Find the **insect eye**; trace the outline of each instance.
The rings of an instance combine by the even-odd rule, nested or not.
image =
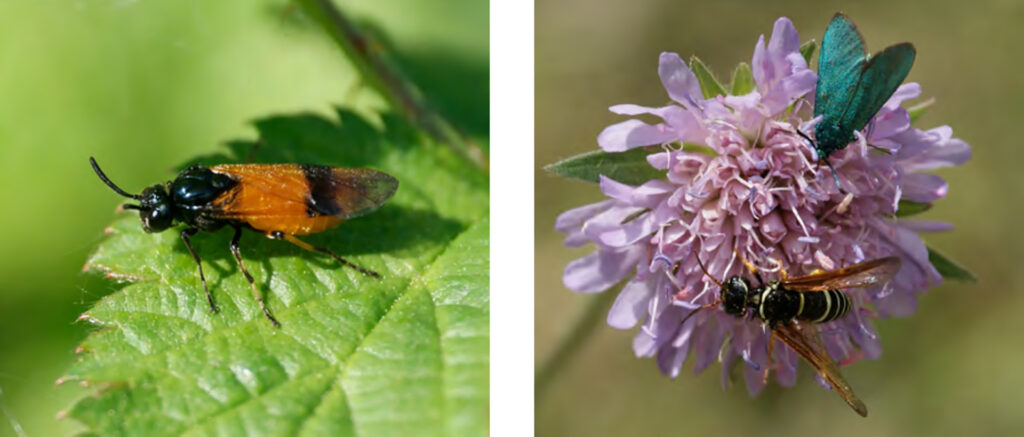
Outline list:
[[[140,210],[140,217],[142,221],[144,231],[151,233],[156,232],[160,232],[170,227],[173,222],[173,214],[168,204],[162,203],[149,210]]]
[[[173,223],[173,212],[171,207],[171,203],[163,186],[159,185],[155,185],[144,190],[141,196],[141,200],[142,205],[138,208],[144,231],[151,233],[156,232],[160,232],[170,227]]]

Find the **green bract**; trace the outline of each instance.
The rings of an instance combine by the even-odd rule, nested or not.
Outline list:
[[[549,171],[564,177],[597,183],[602,175],[626,184],[638,185],[653,179],[665,179],[665,172],[655,169],[647,162],[646,156],[652,152],[645,148],[636,148],[625,152],[615,152],[593,151],[571,157],[545,167]]]

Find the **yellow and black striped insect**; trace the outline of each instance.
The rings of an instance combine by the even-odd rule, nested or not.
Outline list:
[[[243,263],[238,246],[243,229],[250,229],[273,239],[287,241],[304,249],[328,255],[344,265],[370,276],[379,278],[379,274],[351,263],[325,248],[311,245],[295,237],[327,230],[348,219],[364,215],[377,209],[395,193],[399,180],[381,171],[298,164],[229,164],[207,167],[195,165],[184,170],[172,181],[150,186],[137,195],[131,194],[118,187],[102,172],[94,159],[90,157],[92,167],[101,180],[118,194],[136,200],[138,204],[125,204],[122,208],[138,210],[143,228],[148,233],[164,231],[176,223],[184,223],[180,236],[197,264],[202,284],[212,312],[216,312],[216,307],[207,285],[200,260],[189,239],[199,231],[215,231],[227,225],[235,229],[230,248],[238,265],[251,287],[254,296],[267,319],[277,326],[278,322],[266,307],[251,275]]]
[[[789,279],[784,270],[780,270],[781,279],[764,282],[756,268],[740,256],[743,262],[759,282],[755,288],[749,280],[741,276],[732,276],[720,282],[708,273],[702,262],[698,259],[698,263],[706,275],[720,287],[719,296],[716,301],[695,310],[682,319],[682,324],[699,311],[720,305],[727,314],[738,317],[745,317],[749,314],[756,316],[773,332],[768,349],[769,361],[775,337],[787,345],[811,365],[859,415],[867,417],[867,406],[857,397],[821,344],[814,324],[827,322],[843,318],[852,307],[851,299],[840,289],[868,287],[888,282],[899,270],[902,261],[897,257],[889,257],[866,261],[843,268]],[[770,363],[765,369],[765,380],[771,368]]]

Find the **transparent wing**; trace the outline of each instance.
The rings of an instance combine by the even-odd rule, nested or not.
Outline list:
[[[790,278],[783,282],[783,287],[796,291],[823,291],[833,289],[862,288],[884,283],[890,280],[900,270],[901,260],[897,257],[887,257],[867,261],[843,268],[794,278]]]
[[[836,393],[862,417],[867,417],[867,407],[854,393],[851,387],[842,376],[834,362],[823,349],[818,342],[816,329],[811,325],[798,325],[790,321],[789,323],[777,325],[773,332],[773,334],[792,349],[812,366],[830,385]],[[811,336],[815,340],[810,340]]]

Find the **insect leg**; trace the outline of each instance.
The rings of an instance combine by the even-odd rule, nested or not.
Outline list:
[[[267,233],[268,237],[275,239],[282,239],[287,241],[306,250],[318,252],[328,255],[344,265],[352,268],[362,273],[379,279],[380,275],[374,271],[363,268],[344,259],[325,248],[311,245],[299,239],[292,235],[285,234],[279,231]]]
[[[797,129],[796,132],[807,141],[811,145],[811,149],[815,152],[816,156],[818,154],[817,150],[817,146],[814,140],[813,140],[806,134],[801,131],[802,130]]]
[[[781,281],[784,283],[788,280],[788,274],[784,266],[779,261],[779,273]]]
[[[217,309],[215,305],[211,294],[208,289],[199,256],[198,255],[193,248],[190,242],[190,237],[199,231],[194,228],[187,228],[182,231],[180,235],[185,244],[195,261],[198,267],[201,280],[205,293],[209,303],[211,313],[217,312]]]
[[[243,230],[239,227],[234,227],[235,232],[230,245],[231,250],[237,262],[245,277],[250,284],[253,294],[265,316],[270,320],[275,327],[280,327],[279,323],[271,314],[265,305],[260,292],[256,286],[253,278],[244,265],[238,248],[238,244]]]
[[[833,178],[840,193],[845,194],[849,194],[842,186],[838,178],[837,172],[833,166],[827,158],[823,159],[831,171],[833,176]]]
[[[763,278],[759,275],[759,272],[757,268],[747,260],[745,258],[739,251],[739,250],[734,248],[734,253],[740,260],[748,269],[758,280],[760,285],[764,284]]]

